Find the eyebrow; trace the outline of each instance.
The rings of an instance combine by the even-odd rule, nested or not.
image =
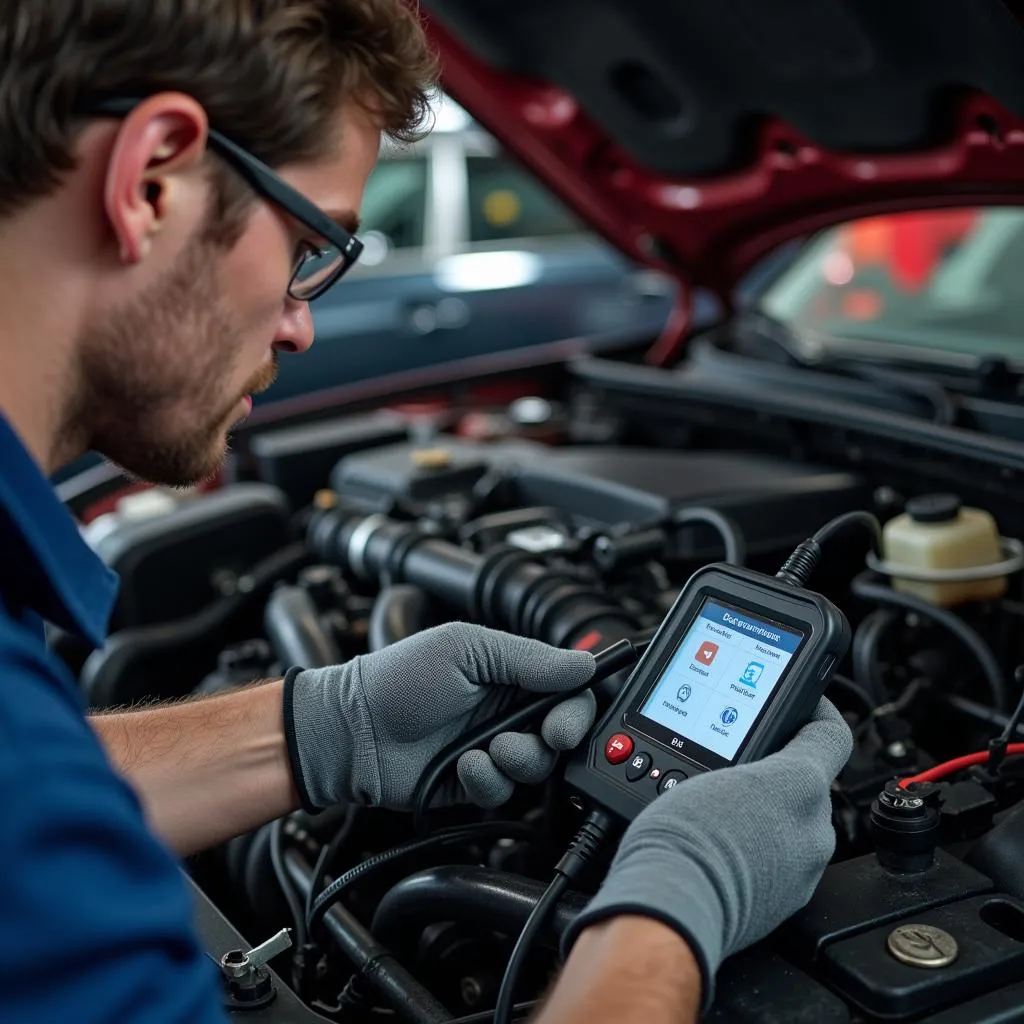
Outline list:
[[[324,213],[350,234],[354,234],[358,232],[360,225],[360,219],[354,211],[350,210],[328,210]]]

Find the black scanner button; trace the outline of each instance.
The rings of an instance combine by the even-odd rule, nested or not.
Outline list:
[[[683,771],[673,770],[665,773],[658,787],[658,792],[661,793],[673,788],[688,777]]]
[[[646,775],[651,766],[652,758],[650,754],[645,752],[638,752],[631,757],[627,763],[626,770],[626,779],[630,782],[636,782]]]

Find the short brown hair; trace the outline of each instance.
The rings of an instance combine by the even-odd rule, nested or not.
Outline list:
[[[417,136],[426,122],[436,66],[415,10],[401,0],[7,0],[0,9],[0,216],[57,187],[61,174],[74,167],[74,147],[83,112],[99,98],[144,96],[167,90],[186,92],[204,107],[212,125],[273,167],[322,155],[337,141],[329,136],[334,114],[348,99],[371,108],[390,137],[406,142]]]

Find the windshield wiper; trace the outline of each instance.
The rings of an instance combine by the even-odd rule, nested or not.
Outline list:
[[[736,336],[744,342],[771,346],[790,365],[813,371],[828,373],[860,380],[877,385],[898,395],[925,401],[931,408],[933,422],[942,425],[954,425],[958,415],[958,405],[953,396],[938,383],[920,375],[873,365],[865,365],[862,361],[828,355],[812,361],[799,354],[800,340],[795,330],[789,325],[761,311],[743,311],[736,316],[731,326]]]
[[[934,421],[941,425],[955,425],[958,413],[958,404],[951,394],[936,382],[912,374],[829,356],[819,367],[828,371],[840,373],[886,387],[906,396],[918,397],[931,404],[934,410]]]

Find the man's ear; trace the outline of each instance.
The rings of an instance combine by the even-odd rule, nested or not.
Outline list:
[[[117,240],[122,261],[130,264],[139,262],[149,253],[153,238],[173,215],[181,213],[188,196],[187,179],[198,182],[197,172],[203,160],[207,143],[208,123],[204,109],[188,95],[163,92],[144,101],[124,118],[111,151],[104,186],[105,210]]]

